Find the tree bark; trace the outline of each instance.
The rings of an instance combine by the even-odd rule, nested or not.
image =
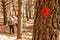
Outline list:
[[[58,9],[59,5],[58,7],[59,3],[58,5],[58,0],[36,0],[36,17],[34,22],[33,33],[33,40],[57,40],[57,36],[55,36],[57,32],[55,31],[60,29],[58,29],[59,25],[58,21],[60,21],[57,19],[60,19],[59,17],[60,15],[57,14],[59,14]],[[49,15],[46,17],[42,16],[40,12],[43,7],[48,7],[50,10]]]
[[[18,0],[18,22],[17,33],[17,39],[21,39],[21,29],[20,31],[21,27],[21,7],[22,5],[21,0]]]
[[[7,21],[7,17],[6,8],[4,7],[6,7],[5,3],[7,3],[3,0],[2,1],[3,10],[4,16],[4,25],[6,25]]]

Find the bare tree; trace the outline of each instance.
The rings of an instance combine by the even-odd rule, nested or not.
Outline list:
[[[12,0],[13,10],[15,13],[16,16],[16,12],[14,4],[14,0]]]
[[[6,1],[2,0],[2,4],[4,16],[4,25],[6,25],[7,21],[7,17],[6,8],[6,4],[5,6]]]
[[[22,5],[21,0],[18,0],[18,22],[17,33],[17,39],[21,39],[21,29],[20,31],[21,27],[21,7]]]
[[[28,2],[28,9],[29,19],[31,19],[31,4],[32,0],[28,0],[27,4]]]
[[[28,22],[29,20],[28,11],[28,7],[27,6],[28,6],[26,2],[26,16]]]

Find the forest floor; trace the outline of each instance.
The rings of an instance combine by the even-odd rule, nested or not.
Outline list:
[[[25,21],[23,25],[22,34],[22,40],[32,40],[32,35],[33,29],[32,31],[33,27],[34,20],[28,20],[30,21]],[[8,26],[3,27],[5,26],[0,26],[0,40],[16,40],[17,34],[17,28],[15,26],[14,30],[15,28],[15,34],[10,34]]]

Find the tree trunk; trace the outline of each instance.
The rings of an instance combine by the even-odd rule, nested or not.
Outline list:
[[[6,7],[5,3],[7,3],[3,0],[2,1],[3,10],[4,16],[4,25],[6,25],[7,21],[7,17],[6,8],[4,7]]]
[[[29,20],[28,11],[27,6],[27,2],[26,5],[26,16],[28,22]]]
[[[27,15],[29,15],[29,19],[31,19],[31,2],[33,1],[29,0],[28,0],[27,4],[28,2],[28,10],[29,14]]]
[[[12,0],[13,10],[15,12],[15,16],[16,16],[16,12],[14,4],[14,0]]]
[[[29,7],[29,19],[31,19],[31,11]]]
[[[59,25],[59,18],[60,20],[59,15],[60,17],[58,10],[59,6],[58,8],[59,3],[58,5],[58,0],[36,0],[36,10],[35,14],[36,12],[36,17],[34,22],[33,33],[33,40],[57,40],[56,32],[57,34],[56,30],[60,30],[58,29]],[[48,7],[50,10],[49,15],[46,17],[42,16],[42,14],[40,12],[43,7]]]
[[[17,39],[21,39],[21,29],[20,31],[21,27],[21,7],[22,5],[21,0],[18,0],[18,22],[17,33]]]

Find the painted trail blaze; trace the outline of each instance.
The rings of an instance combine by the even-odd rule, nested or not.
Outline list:
[[[44,7],[43,9],[42,7],[41,13],[44,17],[48,16],[49,12],[49,8],[48,7]]]

